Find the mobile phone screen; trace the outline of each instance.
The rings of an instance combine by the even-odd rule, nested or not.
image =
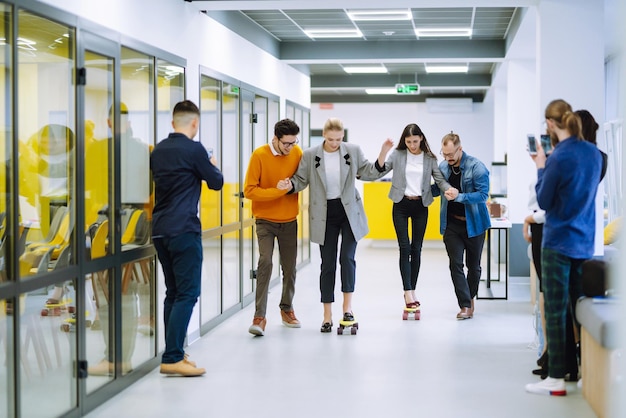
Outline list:
[[[550,135],[544,134],[542,135],[541,136],[541,145],[544,150],[545,153],[548,154],[552,151],[552,147]]]
[[[528,145],[528,150],[531,155],[533,155],[537,154],[536,140],[534,135],[533,134],[529,134],[527,135]]]

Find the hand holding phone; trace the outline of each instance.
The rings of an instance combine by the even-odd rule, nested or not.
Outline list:
[[[528,134],[527,137],[527,142],[528,152],[532,155],[536,155],[537,153],[537,144],[535,136],[532,134]]]
[[[209,148],[207,149],[208,157],[210,160],[213,156],[213,148]]]
[[[546,155],[547,155],[552,152],[553,149],[551,141],[550,135],[546,134],[542,134],[541,137],[541,145]]]

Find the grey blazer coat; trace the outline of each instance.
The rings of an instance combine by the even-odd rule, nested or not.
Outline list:
[[[340,161],[340,182],[342,189],[340,198],[346,213],[354,237],[357,241],[364,237],[369,231],[361,196],[355,186],[358,175],[361,180],[369,181],[376,180],[385,174],[376,168],[374,163],[369,162],[358,145],[341,142],[339,151],[341,156]],[[310,194],[309,200],[310,204],[309,209],[311,241],[324,246],[327,212],[326,181],[324,159],[323,144],[305,150],[296,172],[291,179],[294,187],[294,192],[298,192],[309,186]]]
[[[399,150],[395,149],[390,155],[385,163],[383,174],[386,174],[393,169],[391,188],[388,197],[395,203],[400,202],[404,196],[407,185],[406,176],[407,150]],[[451,187],[439,169],[437,159],[430,156],[424,153],[424,161],[423,174],[421,188],[422,204],[426,207],[430,205],[434,200],[431,188],[431,176],[439,188],[444,191]]]

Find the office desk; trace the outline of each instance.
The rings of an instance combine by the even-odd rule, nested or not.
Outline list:
[[[491,227],[487,232],[487,266],[486,279],[481,279],[477,299],[508,299],[508,288],[509,274],[508,270],[509,252],[509,231],[513,225],[507,218],[491,218]],[[493,289],[493,282],[504,283],[504,296],[494,296]],[[497,250],[495,260],[495,265],[496,275],[492,271],[492,242],[496,240]],[[502,235],[504,235],[504,252],[502,249]],[[485,288],[481,289],[484,282]]]

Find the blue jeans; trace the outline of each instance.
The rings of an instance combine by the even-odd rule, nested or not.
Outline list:
[[[350,293],[354,292],[355,286],[355,273],[356,267],[355,256],[357,245],[346,214],[340,199],[328,200],[324,245],[320,245],[321,263],[320,283],[321,299],[321,303],[330,303],[334,302],[334,292],[336,276],[337,260],[337,251],[339,235],[341,235],[341,246],[339,260],[341,267],[341,289],[343,293]]]
[[[421,252],[428,219],[428,208],[423,206],[421,199],[417,200],[411,200],[404,198],[399,202],[394,204],[392,211],[392,218],[399,246],[399,265],[404,291],[415,290],[421,263]],[[412,241],[409,239],[408,226],[408,219],[411,219],[411,235]]]
[[[467,229],[465,225],[452,222],[448,222],[443,237],[444,242],[449,258],[449,267],[459,307],[462,308],[470,308],[472,299],[477,295],[481,273],[481,259],[485,238],[485,232],[479,235],[471,238],[468,237]],[[467,267],[467,278],[464,272],[463,256],[465,252],[465,263]]]
[[[161,237],[153,240],[165,276],[166,294],[164,302],[165,350],[162,356],[162,363],[175,363],[184,359],[184,346],[188,325],[195,305],[200,294],[201,284],[201,271],[203,255],[201,237],[200,233],[186,233],[173,237]]]

